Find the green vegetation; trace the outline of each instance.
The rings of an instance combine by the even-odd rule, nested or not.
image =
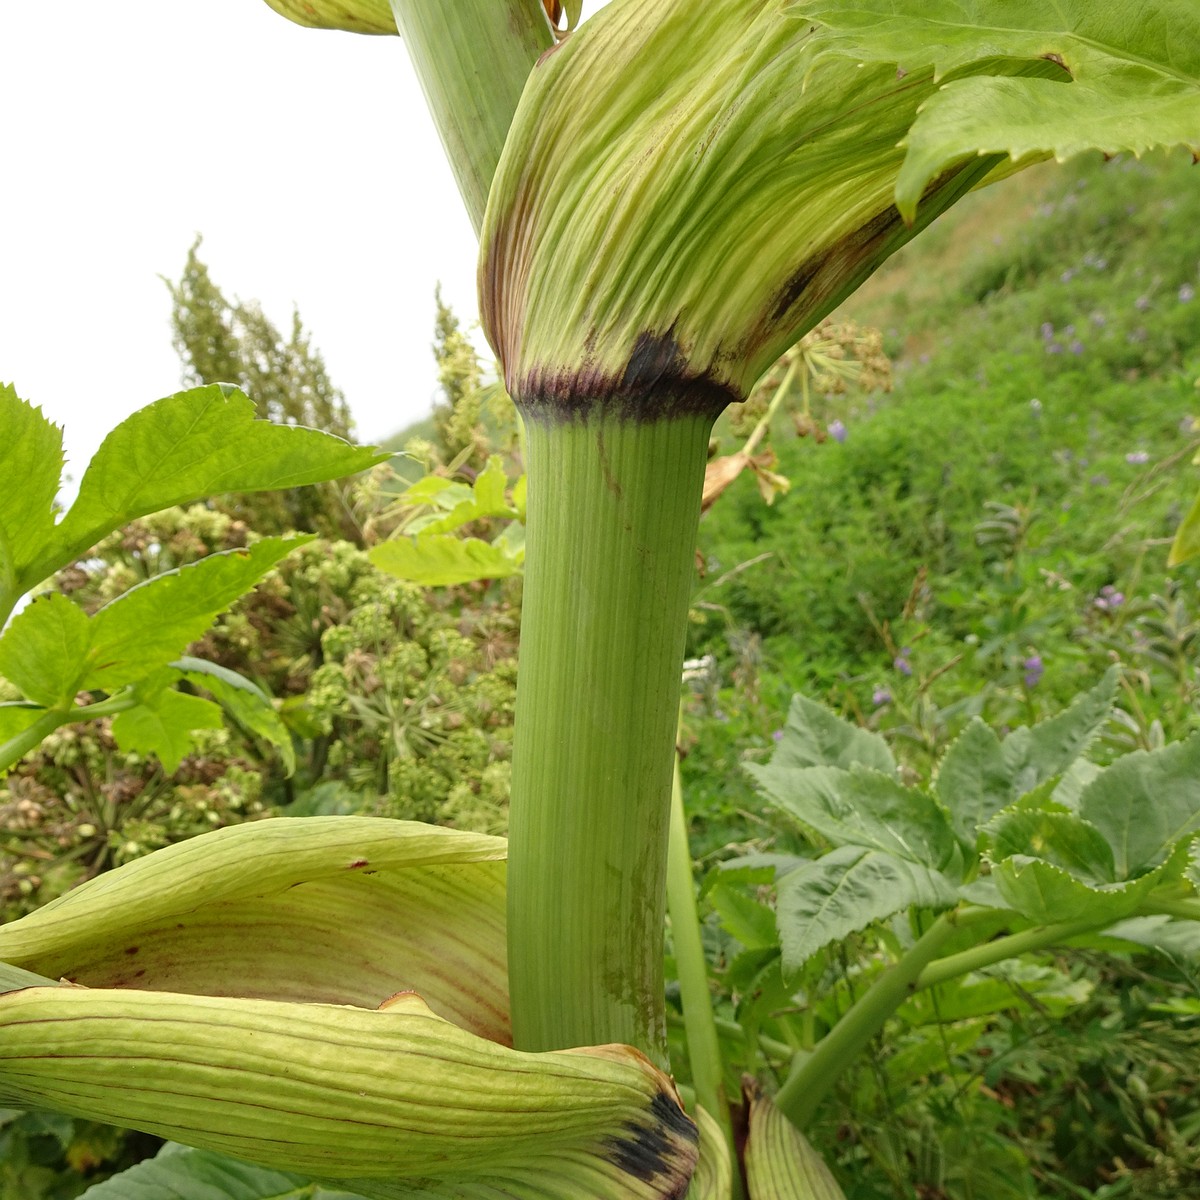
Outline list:
[[[1200,811],[1187,506],[1198,263],[1174,161],[1075,167],[1022,219],[989,221],[986,195],[958,219],[996,239],[960,258],[936,235],[893,269],[850,317],[826,314],[901,245],[983,179],[1044,156],[1195,144],[1196,63],[1170,41],[1189,13],[1167,0],[1130,28],[1109,5],[1072,4],[1071,34],[1046,31],[1042,5],[1019,0],[1003,40],[971,3],[862,0],[860,4],[618,3],[551,53],[541,0],[469,0],[442,9],[407,0],[315,0],[293,15],[310,24],[403,32],[482,238],[482,306],[510,403],[439,300],[435,341],[447,404],[398,477],[380,455],[292,422],[297,411],[334,423],[341,403],[296,323],[291,342],[222,297],[193,253],[176,299],[184,357],[251,374],[273,362],[262,410],[232,384],[211,382],[150,405],[110,434],[57,523],[60,434],[10,387],[0,393],[8,467],[29,485],[0,495],[0,762],[12,811],[7,902],[22,915],[0,927],[0,1099],[68,1116],[0,1114],[6,1181],[28,1196],[416,1197],[613,1200],[980,1200],[1178,1196],[1194,1183]],[[127,1174],[87,1186],[150,1146],[95,1134],[98,1119],[177,1141]],[[1167,251],[1139,246],[1124,208],[1167,230]],[[705,576],[693,591],[698,514],[716,505],[702,536]],[[355,473],[326,506],[303,488]],[[520,684],[513,692],[518,606],[523,609]]]

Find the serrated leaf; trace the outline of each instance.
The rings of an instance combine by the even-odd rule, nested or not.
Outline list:
[[[991,876],[1007,905],[1031,921],[1047,924],[1086,922],[1099,926],[1118,921],[1134,912],[1156,887],[1176,881],[1181,877],[1186,866],[1188,846],[1182,844],[1172,856],[1153,870],[1135,879],[1093,886],[1066,869],[1039,858],[1022,855],[1013,855],[993,864]]]
[[[1021,726],[1002,741],[979,717],[972,720],[949,748],[937,768],[934,787],[938,799],[949,811],[953,829],[967,846],[974,846],[979,828],[1012,803],[1057,776],[1071,771],[1108,719],[1117,680],[1116,670],[1109,670],[1099,684],[1079,696],[1065,711],[1030,728]],[[1067,786],[1059,803],[1068,802],[1074,782]]]
[[[0,673],[32,700],[50,709],[72,701],[88,668],[86,657],[90,644],[91,626],[87,616],[79,606],[60,593],[49,593],[37,598],[15,617],[0,637]]]
[[[100,1184],[93,1185],[83,1195],[82,1200],[244,1200],[360,1200],[351,1193],[324,1189],[302,1176],[249,1164],[223,1155],[168,1143],[155,1158],[146,1160]]]
[[[0,489],[0,601],[12,602],[23,589],[18,585],[28,566],[38,555],[53,528],[53,504],[59,488],[63,465],[62,430],[47,420],[38,409],[20,399],[11,385],[0,385],[0,478],[10,482]]]
[[[789,873],[778,885],[777,919],[785,974],[794,976],[817,950],[871,924],[914,906],[931,909],[950,908],[959,900],[955,886],[935,870],[870,849],[847,845]]]
[[[269,569],[294,549],[312,540],[311,536],[264,538],[250,547],[217,553],[182,568],[153,577],[106,604],[91,619],[89,666],[80,686],[110,689],[135,682],[180,655],[191,642],[203,635],[217,615],[254,586]]]
[[[1112,847],[1117,879],[1127,879],[1159,863],[1183,839],[1200,829],[1200,734],[1152,752],[1138,751],[1123,756],[1090,782],[1080,795],[1079,814],[1098,828]]]
[[[1010,769],[1004,758],[1000,738],[979,718],[974,718],[953,742],[938,765],[934,785],[937,798],[949,813],[952,827],[966,845],[974,847],[979,827],[1015,799]]]
[[[1200,150],[1200,51],[1196,9],[1191,0],[1161,0],[1137,7],[1086,0],[1047,5],[1038,0],[1008,0],[1001,10],[990,0],[855,0],[851,5],[793,0],[789,12],[819,22],[834,33],[829,50],[867,62],[895,63],[906,72],[932,65],[938,78],[957,73],[968,77],[949,80],[924,103],[905,141],[907,154],[896,185],[897,206],[910,221],[926,185],[948,166],[980,154],[1002,153],[1015,162],[1050,153],[1061,162],[1088,149],[1113,154],[1180,145]],[[1055,64],[1063,69],[1058,78],[1015,78],[996,74],[995,61],[1018,59]]]
[[[376,567],[398,578],[425,586],[446,586],[515,575],[521,571],[521,560],[505,552],[504,548],[473,538],[461,539],[449,534],[420,534],[415,537],[401,537],[381,544],[368,551],[368,556]]]
[[[112,733],[119,747],[125,752],[157,756],[167,776],[173,774],[193,745],[193,731],[221,728],[223,724],[220,706],[208,700],[171,690],[159,692],[152,703],[142,704],[120,713],[113,719]]]
[[[288,778],[295,772],[295,749],[291,734],[276,710],[270,697],[249,680],[225,668],[193,658],[180,660],[180,664],[202,664],[184,672],[188,681],[209,691],[239,726],[274,746],[278,751]]]
[[[109,532],[140,516],[223,492],[257,492],[302,486],[362,471],[389,457],[369,448],[359,448],[325,432],[255,419],[254,404],[239,390],[211,384],[170,396],[133,414],[106,437],[83,475],[77,499],[23,579],[26,588],[85,552]]]
[[[770,761],[771,767],[809,767],[826,766],[846,768],[859,764],[887,774],[895,774],[895,762],[885,741],[877,734],[848,722],[822,705],[798,693],[792,699],[785,728]]]
[[[1014,808],[999,814],[985,829],[989,844],[989,856],[994,862],[1016,855],[1041,858],[1095,885],[1118,882],[1112,849],[1100,830],[1075,814]]]
[[[846,770],[831,767],[777,768],[774,758],[768,766],[752,764],[747,768],[773,802],[836,846],[850,845],[868,847],[937,869],[944,868],[954,853],[955,840],[945,814],[931,797],[916,789],[906,787],[893,777],[858,765]]]

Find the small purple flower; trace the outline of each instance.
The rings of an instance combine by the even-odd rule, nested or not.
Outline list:
[[[1140,312],[1146,312],[1151,306],[1151,302],[1148,296],[1142,295],[1135,300],[1135,308]]]
[[[877,707],[881,707],[892,703],[892,696],[889,690],[882,686],[877,686],[874,690],[872,696],[872,702]]]
[[[901,674],[907,677],[912,675],[912,667],[908,660],[911,652],[911,647],[903,647],[898,655],[894,658],[893,663],[894,668]]]
[[[1081,355],[1084,351],[1084,346],[1082,342],[1075,338],[1071,343],[1069,348],[1072,354]]]
[[[1149,460],[1149,453],[1143,450],[1139,450],[1125,454],[1125,461],[1131,465],[1145,465]]]
[[[1107,475],[1103,473],[1099,473],[1090,477],[1089,483],[1094,486],[1101,487],[1108,486],[1110,481]]]
[[[848,432],[844,423],[839,419],[835,419],[829,423],[828,430],[829,435],[838,443],[843,443],[847,440]]]
[[[1125,603],[1125,597],[1123,593],[1116,589],[1114,585],[1105,585],[1093,601],[1095,607],[1103,611],[1113,611]]]
[[[1184,284],[1179,288],[1178,295],[1179,302],[1184,303],[1189,302],[1195,298],[1195,288],[1190,284]]]
[[[784,731],[782,729],[776,730],[772,733],[772,739],[777,743],[781,741],[784,735]]]
[[[1052,339],[1055,331],[1052,323],[1048,322],[1043,322],[1040,328],[1041,335],[1044,341],[1048,341]]]
[[[1107,322],[1107,318],[1103,312],[1098,310],[1090,313],[1090,320],[1092,324],[1098,328],[1104,327]]]
[[[1063,353],[1063,346],[1056,341],[1046,344],[1046,352],[1050,354],[1059,354]]]
[[[1024,672],[1024,681],[1026,688],[1031,689],[1037,685],[1042,677],[1044,670],[1044,665],[1040,656],[1036,653],[1024,659],[1022,665]]]

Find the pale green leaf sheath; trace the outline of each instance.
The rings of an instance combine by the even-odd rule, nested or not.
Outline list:
[[[505,957],[504,840],[408,822],[352,817],[269,820],[231,827],[164,849],[96,878],[30,915],[0,928],[0,960],[51,978],[63,977],[92,988],[130,988],[375,1007],[401,989],[417,990],[436,1012],[492,1041],[510,1040]]]
[[[804,1136],[757,1086],[753,1086],[749,1101],[749,1130],[745,1153],[746,1174],[751,1200],[845,1200],[844,1194],[822,1160]]]
[[[335,1180],[368,1197],[433,1196],[589,1197],[628,1200],[681,1196],[696,1164],[696,1130],[680,1108],[669,1079],[634,1050],[617,1046],[530,1056],[485,1041],[434,1015],[416,995],[399,995],[380,1011],[323,1005],[60,987],[29,988],[0,997],[0,1099],[139,1128],[262,1164]]]

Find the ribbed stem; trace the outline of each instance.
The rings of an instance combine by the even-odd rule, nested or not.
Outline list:
[[[393,14],[410,56],[476,233],[480,228],[493,175],[525,82],[538,58],[554,41],[539,0],[391,0]]]
[[[936,920],[900,960],[878,977],[869,989],[838,1022],[790,1076],[776,1097],[776,1105],[801,1131],[807,1127],[824,1097],[842,1073],[878,1033],[891,1015],[915,990],[917,979],[957,929],[952,914],[944,914]]]
[[[665,395],[652,418],[622,403],[527,411],[528,459],[527,550],[513,768],[508,874],[510,987],[514,1042],[519,1049],[542,1050],[616,1042],[632,1044],[664,1064],[663,925],[673,749],[697,522],[712,412]]]

